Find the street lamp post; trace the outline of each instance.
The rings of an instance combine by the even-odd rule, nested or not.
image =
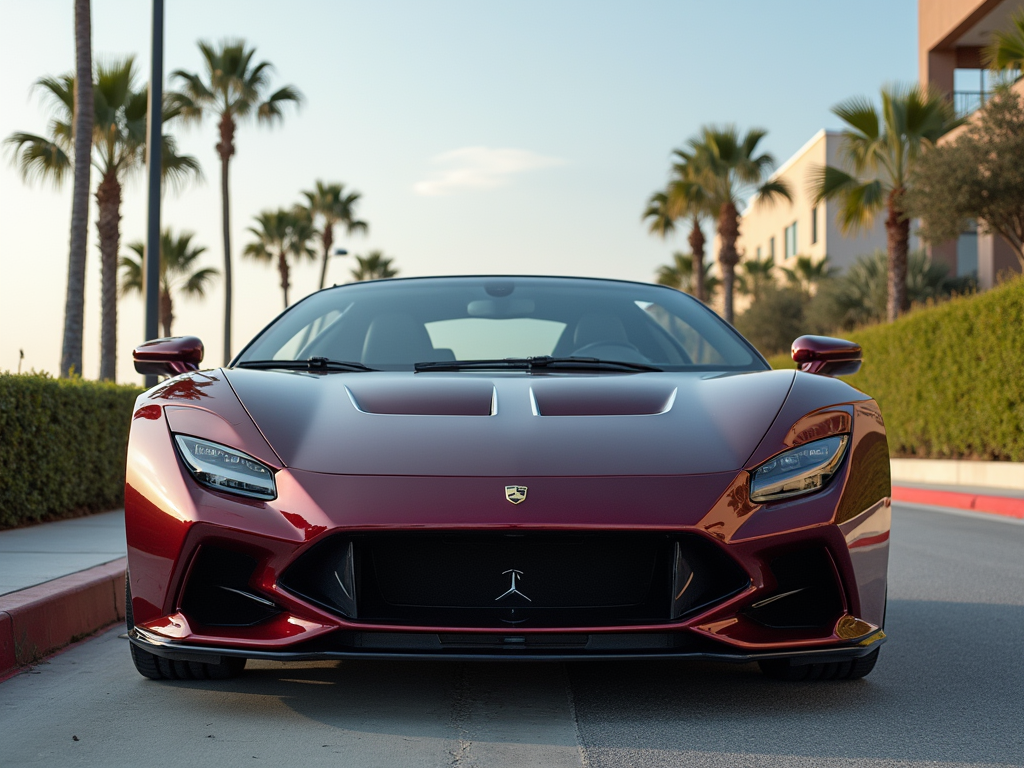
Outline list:
[[[144,253],[145,317],[145,341],[159,337],[159,290],[160,264],[162,132],[163,27],[164,0],[153,0],[152,15],[151,72],[149,87],[147,125],[148,216],[146,247]],[[157,375],[147,374],[145,378],[145,387],[153,387],[157,382]]]

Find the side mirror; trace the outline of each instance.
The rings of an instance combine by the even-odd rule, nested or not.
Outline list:
[[[791,351],[793,360],[797,363],[800,370],[810,373],[831,376],[838,376],[854,374],[860,369],[862,362],[862,348],[854,342],[841,339],[821,336],[806,335],[800,337],[793,342]]]
[[[151,374],[173,376],[198,369],[204,355],[204,348],[200,339],[191,336],[162,338],[148,341],[133,349],[133,360],[136,371],[141,374]]]

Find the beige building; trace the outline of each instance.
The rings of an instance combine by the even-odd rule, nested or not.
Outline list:
[[[969,116],[983,105],[995,82],[993,75],[982,68],[982,50],[990,42],[993,31],[1008,28],[1012,14],[1024,5],[1024,0],[918,0],[918,38],[920,82],[937,89],[952,99],[959,116]],[[958,241],[930,247],[932,258],[947,264],[957,275],[976,274],[981,288],[991,288],[1002,273],[1020,271],[1020,265],[1008,243],[999,236],[965,232]],[[1013,89],[1024,93],[1024,81],[1018,81]],[[956,131],[945,139],[955,138]]]
[[[740,235],[736,247],[742,259],[760,259],[772,255],[777,266],[791,267],[797,256],[810,256],[816,263],[827,255],[831,265],[845,271],[858,257],[886,247],[884,214],[877,217],[873,228],[844,236],[836,219],[837,202],[824,201],[816,205],[811,187],[815,170],[825,165],[843,166],[839,153],[841,138],[840,133],[821,130],[775,172],[772,178],[786,181],[793,198],[791,202],[783,200],[771,205],[752,205],[745,210],[740,220]]]

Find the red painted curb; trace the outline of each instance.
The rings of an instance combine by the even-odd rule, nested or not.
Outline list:
[[[949,491],[892,486],[892,500],[967,510],[1019,519],[1024,519],[1024,498],[1008,497]]]
[[[0,596],[0,677],[22,665],[29,664],[84,636],[124,618],[124,603],[126,558],[121,559],[20,591]]]

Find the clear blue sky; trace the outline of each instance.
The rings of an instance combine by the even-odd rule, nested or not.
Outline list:
[[[382,248],[406,275],[494,272],[592,275],[648,280],[674,249],[685,248],[682,236],[665,244],[647,235],[639,219],[646,197],[665,182],[670,153],[706,122],[768,128],[766,146],[781,164],[821,127],[839,127],[828,107],[850,95],[875,95],[883,82],[917,79],[915,0],[862,0],[856,4],[807,0],[761,0],[483,3],[475,2],[167,0],[165,70],[200,68],[196,40],[242,36],[277,68],[274,84],[295,84],[306,96],[306,105],[275,130],[245,126],[238,132],[232,200],[236,282],[236,350],[281,309],[276,271],[239,258],[252,215],[264,208],[289,205],[318,178],[340,181],[364,194],[359,214],[371,224],[369,236],[341,240],[351,253]],[[71,191],[24,185],[5,155],[0,171],[0,369],[16,369],[19,348],[25,349],[25,368],[54,371],[59,363]],[[71,70],[74,60],[72,0],[5,1],[0,6],[0,134],[45,130],[45,113],[30,88],[37,77]],[[211,123],[178,134],[182,148],[202,161],[206,182],[165,200],[164,223],[196,232],[211,267],[222,261],[215,128]],[[148,78],[149,3],[138,0],[93,0],[93,50],[97,60],[137,53],[142,79]],[[204,305],[178,301],[175,333],[200,335],[207,344],[208,361],[220,362],[221,292],[218,284]],[[94,224],[90,229],[85,375],[98,373],[99,262]],[[129,351],[142,337],[142,303],[126,298],[119,322],[119,378],[136,382]],[[145,229],[145,188],[138,178],[125,189],[121,242],[141,239]],[[317,267],[303,264],[294,273],[294,298],[315,289]],[[333,260],[330,278],[344,282],[351,258]]]

